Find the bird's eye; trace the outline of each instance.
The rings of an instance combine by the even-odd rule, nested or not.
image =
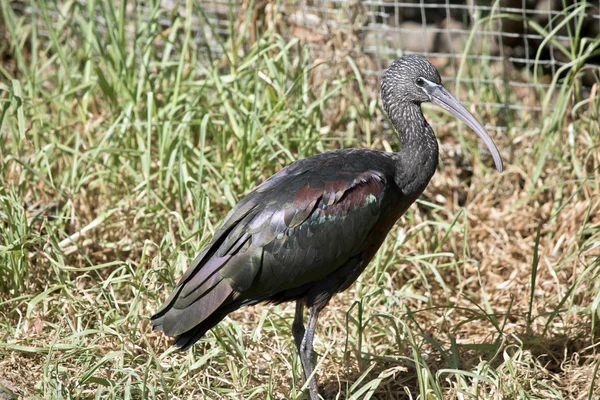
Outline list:
[[[419,77],[415,80],[415,83],[419,86],[424,86],[425,84],[425,80],[423,78]]]

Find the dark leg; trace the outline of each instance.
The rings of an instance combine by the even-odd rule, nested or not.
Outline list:
[[[299,347],[299,352],[304,371],[305,379],[309,380],[309,396],[310,400],[319,400],[318,391],[318,386],[315,377],[311,377],[314,369],[313,364],[313,342],[318,316],[322,308],[313,305],[309,309],[309,317],[307,327]],[[296,311],[296,319],[298,316],[298,305]],[[302,310],[300,307],[300,316],[302,316]]]
[[[300,352],[302,341],[305,333],[305,329],[303,319],[303,314],[304,304],[302,299],[296,301],[296,307],[295,316],[292,327],[292,331],[293,335],[298,351]]]

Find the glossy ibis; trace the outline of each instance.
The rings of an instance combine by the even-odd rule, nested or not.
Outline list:
[[[318,389],[313,374],[313,338],[319,314],[334,294],[348,288],[366,267],[397,220],[425,189],[438,164],[438,145],[432,129],[422,115],[421,102],[432,102],[452,113],[475,131],[488,147],[498,170],[503,170],[499,152],[483,127],[442,85],[439,73],[430,62],[418,56],[408,55],[394,61],[384,74],[381,83],[382,104],[399,136],[402,148],[400,152],[386,152],[364,149],[349,149],[327,152],[294,162],[266,180],[237,204],[225,218],[209,243],[191,264],[170,296],[151,319],[154,329],[176,337],[174,345],[186,350],[232,311],[261,302],[297,301],[292,331],[301,360],[311,400],[318,399]],[[310,310],[306,329],[303,320],[305,306]]]

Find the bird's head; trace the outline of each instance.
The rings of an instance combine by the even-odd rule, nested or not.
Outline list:
[[[441,78],[436,68],[427,59],[414,55],[406,55],[393,62],[385,72],[381,81],[382,97],[385,106],[386,101],[397,102],[410,102],[419,105],[424,102],[432,101],[430,93],[428,91],[437,86],[442,86]]]
[[[444,88],[438,71],[429,61],[422,57],[415,55],[406,55],[393,62],[385,72],[381,81],[381,95],[384,108],[392,120],[394,114],[400,113],[403,105],[412,104],[419,106],[424,102],[431,102],[448,111],[473,129],[487,146],[493,158],[498,171],[502,171],[502,161],[499,153],[494,143],[483,126]]]

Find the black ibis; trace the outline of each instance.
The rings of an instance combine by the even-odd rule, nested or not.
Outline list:
[[[503,170],[500,154],[484,128],[443,86],[438,71],[427,59],[413,55],[406,55],[393,62],[381,79],[381,94],[383,107],[397,131],[402,147],[400,152],[387,152],[365,149],[347,149],[323,153],[294,162],[260,184],[230,211],[211,240],[191,264],[169,297],[151,319],[153,328],[175,338],[174,345],[185,351],[228,314],[241,307],[266,302],[296,301],[295,317],[291,329],[300,357],[311,400],[318,399],[317,383],[313,376],[313,339],[319,314],[333,295],[348,288],[367,266],[395,222],[422,193],[438,166],[438,145],[433,130],[422,115],[421,102],[433,102],[453,114],[474,130],[488,147],[498,171]],[[306,329],[304,325],[304,307],[308,308],[309,314]]]

